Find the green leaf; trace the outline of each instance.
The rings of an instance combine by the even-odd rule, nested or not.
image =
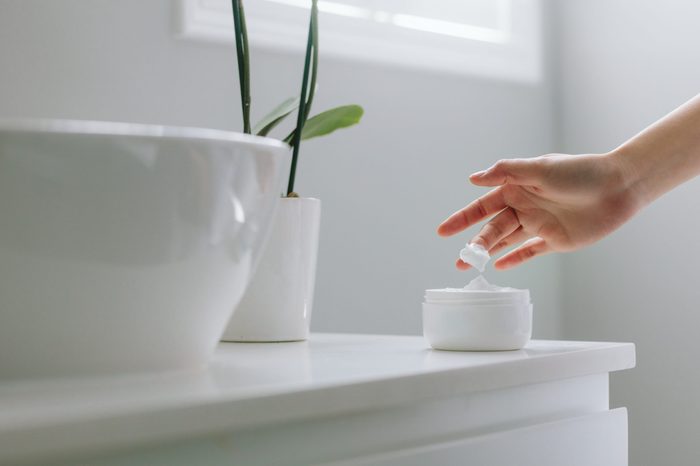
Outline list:
[[[267,134],[290,114],[296,110],[299,106],[299,97],[291,97],[280,104],[271,111],[256,124],[253,133],[260,136],[267,136]]]
[[[362,107],[355,105],[347,105],[334,108],[323,112],[314,116],[305,122],[300,139],[305,140],[329,134],[338,129],[347,127],[358,124],[364,112]],[[294,135],[294,131],[283,141],[290,143]]]
[[[358,105],[346,105],[325,111],[312,117],[306,121],[302,131],[302,140],[306,140],[312,138],[329,134],[336,130],[358,124],[364,112],[363,108]]]

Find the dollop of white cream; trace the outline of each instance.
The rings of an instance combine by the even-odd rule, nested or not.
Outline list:
[[[487,250],[478,244],[468,243],[460,252],[460,259],[464,262],[472,266],[483,273],[487,264],[490,260],[490,256]]]
[[[503,287],[489,283],[482,275],[479,275],[463,288],[463,290],[474,291],[511,291],[515,289],[508,287]]]

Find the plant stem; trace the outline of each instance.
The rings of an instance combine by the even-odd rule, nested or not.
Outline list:
[[[317,29],[317,19],[318,15],[317,0],[312,0],[311,14],[302,82],[300,103],[298,111],[297,124],[292,143],[293,149],[293,153],[287,192],[289,196],[293,191],[302,131],[308,114],[307,108],[310,108],[314,92],[313,87],[309,88],[309,81],[310,69],[312,65],[312,55],[313,57],[313,70],[311,75],[314,87],[316,78],[317,52],[315,45],[318,42],[315,36]],[[307,103],[307,91],[309,91],[309,99]]]
[[[310,27],[312,32],[313,49],[311,78],[308,91],[309,93],[305,110],[304,121],[306,121],[310,113],[311,107],[315,94],[317,77],[318,61],[318,19],[317,0],[312,0],[311,23]]]
[[[244,129],[244,133],[251,134],[250,113],[251,98],[250,95],[250,72],[249,51],[246,24],[242,0],[232,0],[232,7],[233,11],[239,78],[239,82]]]
[[[245,84],[245,93],[243,106],[244,110],[244,132],[250,134],[252,133],[251,126],[250,111],[251,107],[250,78],[250,55],[245,14],[242,0],[239,0],[240,4],[241,20],[241,35],[244,48]]]

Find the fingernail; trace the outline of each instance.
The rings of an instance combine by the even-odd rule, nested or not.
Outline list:
[[[483,176],[486,172],[486,170],[481,170],[483,171],[479,171],[474,173],[469,177],[479,177]]]

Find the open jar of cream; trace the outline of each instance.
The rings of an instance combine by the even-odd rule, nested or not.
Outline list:
[[[479,276],[463,288],[427,289],[423,306],[423,322],[424,336],[433,348],[442,350],[477,351],[514,350],[523,348],[531,338],[532,328],[532,307],[529,290],[501,287],[489,284],[483,277]]]

